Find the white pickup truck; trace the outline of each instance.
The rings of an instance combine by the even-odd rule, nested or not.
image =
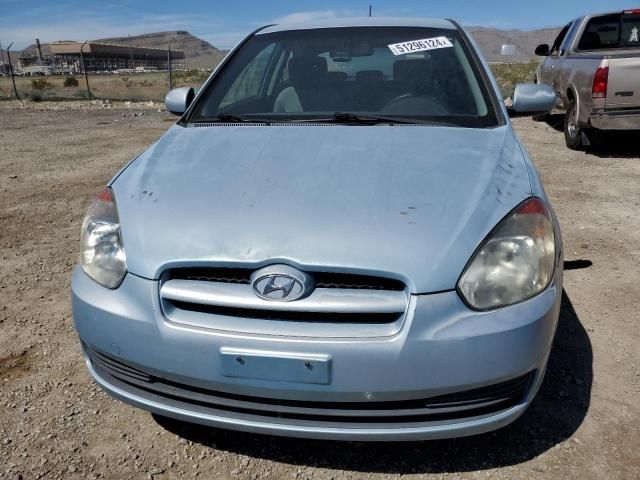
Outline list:
[[[561,31],[551,46],[544,44],[537,46],[535,54],[546,57],[537,70],[535,82],[551,85],[555,90],[566,112],[564,126],[566,145],[573,150],[602,142],[604,132],[614,130],[640,130],[640,9],[635,9],[580,17],[567,24]]]

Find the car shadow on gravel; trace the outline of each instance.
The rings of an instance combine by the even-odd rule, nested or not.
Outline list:
[[[624,132],[608,132],[602,136],[598,145],[585,148],[585,153],[601,158],[631,158],[636,157],[640,158],[640,142],[638,142],[638,132],[634,131]],[[544,117],[545,123],[555,130],[562,133],[564,130],[564,113],[554,113]]]
[[[532,459],[571,437],[583,421],[589,408],[592,380],[592,350],[590,340],[567,295],[563,291],[560,319],[544,382],[535,400],[522,417],[512,424],[500,430],[477,436],[457,439],[418,442],[376,443],[319,441],[257,435],[221,430],[189,424],[157,416],[153,418],[165,429],[191,441],[227,452],[300,466],[363,472],[394,473],[437,473],[471,471],[515,465]]]
[[[544,117],[545,123],[551,127],[555,130],[559,132],[564,132],[564,113],[553,113]]]
[[[623,132],[607,132],[602,138],[601,142],[596,146],[587,149],[585,153],[601,158],[640,158],[640,142],[638,142],[638,132],[634,131]]]

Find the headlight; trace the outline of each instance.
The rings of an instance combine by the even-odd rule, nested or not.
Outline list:
[[[478,249],[465,269],[458,283],[458,291],[469,306],[478,310],[492,309],[518,303],[534,296],[544,290],[549,284],[553,276],[555,263],[555,241],[552,222],[548,210],[540,198],[530,198],[521,204],[501,222]]]
[[[115,289],[120,285],[126,273],[126,260],[120,233],[119,220],[114,196],[111,188],[105,188],[96,198],[91,206],[83,222],[81,240],[81,265],[86,274],[98,283],[108,288]]]

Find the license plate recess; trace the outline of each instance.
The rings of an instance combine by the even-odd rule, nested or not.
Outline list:
[[[279,352],[239,349],[223,347],[220,351],[220,363],[222,376],[230,377],[298,383],[329,384],[331,376],[331,356],[323,354],[314,354]]]

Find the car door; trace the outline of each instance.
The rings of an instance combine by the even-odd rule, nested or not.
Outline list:
[[[546,57],[541,69],[541,74],[540,83],[551,85],[555,88],[557,87],[556,76],[556,71],[561,55],[561,46],[572,24],[570,22],[562,29],[554,41],[553,45],[551,47],[549,56]]]
[[[555,61],[555,65],[553,71],[553,80],[552,85],[555,91],[559,94],[560,98],[564,98],[564,94],[567,90],[570,79],[572,73],[572,69],[575,64],[568,60],[568,55],[581,22],[578,19],[569,24],[568,30],[560,44],[559,51]]]

